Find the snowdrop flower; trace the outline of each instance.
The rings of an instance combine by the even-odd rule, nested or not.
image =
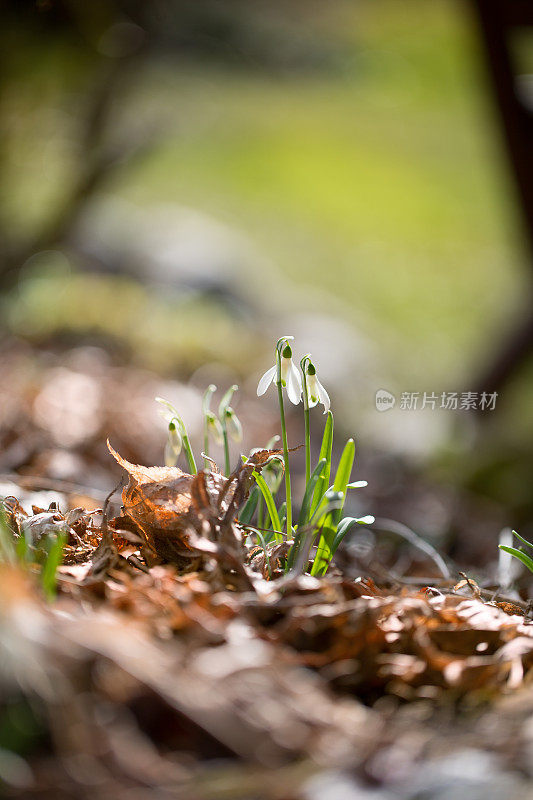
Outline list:
[[[183,421],[177,412],[176,408],[168,401],[159,397],[155,397],[156,401],[163,407],[159,409],[160,413],[168,424],[168,437],[164,453],[165,466],[176,466],[177,461],[180,453],[183,447],[185,452],[191,474],[197,474],[197,469],[193,453],[190,444],[187,430]]]
[[[164,456],[165,466],[172,467],[176,466],[180,454],[182,449],[182,438],[174,422],[170,421],[168,428],[168,438],[165,447]]]
[[[289,400],[296,405],[300,404],[302,393],[302,385],[300,373],[292,361],[292,349],[289,343],[294,337],[290,336],[284,336],[279,338],[276,344],[276,363],[261,377],[257,389],[257,395],[261,397],[266,391],[271,383],[275,383],[278,389],[278,393],[283,449],[286,503],[286,528],[287,536],[292,537],[293,533],[292,522],[292,502],[288,443],[285,418],[283,394],[282,389],[286,387]]]
[[[276,377],[277,369],[277,365],[274,365],[265,372],[259,381],[257,389],[257,396],[260,396],[264,394],[272,382],[274,382]]]
[[[306,377],[307,397],[308,407],[311,408],[320,403],[324,406],[324,414],[328,412],[330,408],[330,399],[328,393],[318,379],[315,366],[309,359],[306,366]]]
[[[174,406],[168,401],[160,397],[155,397],[156,402],[160,404],[160,408],[158,410],[160,415],[165,422],[169,423],[178,418],[177,412]]]
[[[234,442],[241,442],[243,437],[242,425],[241,425],[240,421],[232,408],[228,406],[225,412],[227,433]]]
[[[291,402],[296,405],[300,404],[302,392],[302,386],[300,374],[297,368],[292,361],[292,349],[285,339],[279,341],[285,343],[281,348],[280,359],[281,386],[287,389],[287,394]],[[257,389],[257,395],[260,396],[266,392],[271,383],[277,383],[277,373],[278,367],[276,363],[260,379]]]
[[[221,423],[217,416],[211,411],[207,411],[205,415],[206,425],[207,431],[212,435],[215,442],[220,446],[223,442],[223,432]]]

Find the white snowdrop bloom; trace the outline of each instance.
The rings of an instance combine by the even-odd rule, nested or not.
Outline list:
[[[301,400],[302,390],[302,385],[300,373],[292,360],[292,350],[289,344],[285,344],[281,352],[280,358],[281,366],[281,384],[283,388],[286,388],[289,399],[295,405],[299,404]],[[259,396],[265,393],[271,383],[276,383],[277,373],[277,365],[273,365],[261,378],[257,388],[257,395]]]
[[[271,383],[275,381],[277,369],[276,364],[265,372],[259,381],[257,389],[257,396],[264,395]]]
[[[226,426],[227,432],[231,439],[236,442],[241,442],[243,437],[242,425],[241,425],[240,421],[232,408],[228,407],[226,410]]]
[[[169,422],[168,435],[164,454],[165,466],[176,466],[178,458],[182,449],[182,438],[174,422]]]
[[[206,411],[206,422],[208,431],[212,436],[215,442],[220,446],[223,442],[223,435],[222,426],[217,416],[211,411]]]
[[[282,351],[281,362],[281,378],[282,386],[287,389],[287,393],[290,401],[295,405],[300,404],[302,392],[302,383],[300,373],[298,369],[294,364],[292,360],[292,348],[287,344]]]
[[[309,409],[320,403],[324,406],[324,413],[328,412],[330,408],[330,399],[328,393],[318,379],[315,366],[309,361],[306,370],[307,396]]]

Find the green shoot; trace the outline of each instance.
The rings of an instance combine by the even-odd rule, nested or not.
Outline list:
[[[321,477],[316,485],[313,496],[312,509],[313,513],[317,508],[323,497],[328,487],[330,477],[333,440],[333,413],[329,411],[326,419],[319,458],[319,461],[326,459],[326,467]]]
[[[261,496],[259,488],[256,484],[251,490],[248,498],[239,515],[239,520],[241,524],[246,525],[250,524],[256,511]]]
[[[166,410],[163,414],[168,423],[170,447],[165,449],[165,460],[168,466],[173,466],[175,463],[170,465],[168,456],[173,451],[176,461],[182,445],[187,458],[189,470],[191,474],[196,474],[198,470],[196,464],[190,443],[186,427],[173,404],[166,400],[160,397],[156,397],[156,401],[160,403]]]
[[[277,385],[283,448],[287,511],[286,517],[287,533],[288,536],[292,535],[292,507],[291,484],[289,453],[284,406],[283,394],[282,358],[292,362],[292,353],[287,338],[283,338],[278,341],[276,348],[276,365],[277,369],[276,382]]]
[[[56,594],[56,577],[57,569],[61,562],[63,554],[63,550],[67,540],[67,533],[63,531],[57,533],[55,537],[49,543],[47,556],[42,567],[41,576],[41,581],[43,589],[48,600],[53,600]]]
[[[215,416],[210,410],[210,402],[213,395],[217,388],[214,384],[210,384],[204,393],[202,403],[203,428],[204,442],[204,465],[206,469],[209,469],[210,464],[208,459],[209,455],[209,436],[210,432],[218,421]]]
[[[267,507],[269,513],[275,540],[279,542],[283,541],[283,536],[281,524],[278,512],[276,507],[274,498],[264,478],[254,470],[252,473],[261,492]]]
[[[5,562],[12,565],[18,565],[26,569],[31,566],[37,566],[40,570],[40,579],[42,588],[48,600],[52,600],[56,595],[57,569],[62,560],[63,552],[68,536],[66,530],[52,531],[44,536],[39,543],[38,547],[32,546],[27,537],[23,533],[16,538],[9,525],[3,502],[0,502],[0,562]]]
[[[510,554],[519,560],[533,573],[533,559],[521,549],[499,544],[499,549]],[[531,548],[533,548],[533,544],[526,540],[513,530],[512,532],[522,543]]]
[[[311,474],[311,467],[310,469],[311,459],[310,430],[310,418],[309,395],[307,380],[307,368],[310,363],[310,354],[308,354],[300,360],[300,366],[302,373],[303,383],[303,387],[304,423],[305,453],[305,476],[306,486],[309,485]]]
[[[333,556],[333,545],[342,511],[347,485],[349,481],[355,455],[355,444],[353,439],[349,439],[344,448],[339,464],[332,490],[342,495],[342,503],[340,507],[322,519],[323,530],[319,542],[316,555],[311,572],[312,576],[325,574]]]
[[[225,474],[227,477],[231,473],[228,434],[228,423],[231,413],[228,417],[228,410],[230,410],[230,403],[234,392],[238,390],[238,385],[233,385],[225,393],[219,405],[218,416],[222,429],[224,451],[225,467]],[[235,413],[231,410],[232,414]]]
[[[498,545],[500,549],[510,554],[519,560],[533,573],[533,559],[521,550],[503,545]]]
[[[327,460],[322,458],[308,480],[305,491],[298,520],[298,528],[300,528],[307,523],[311,515],[311,503],[317,483],[322,477],[327,465]]]
[[[10,564],[16,564],[19,557],[14,538],[9,526],[3,502],[0,502],[0,561]]]

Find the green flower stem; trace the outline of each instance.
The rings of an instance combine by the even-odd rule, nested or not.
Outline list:
[[[208,418],[204,417],[204,454],[206,457],[209,456],[209,437],[207,423],[207,419]],[[207,458],[204,458],[204,465],[207,470],[210,465],[210,463]]]
[[[234,393],[238,389],[238,385],[233,385],[225,393],[220,403],[218,411],[218,417],[222,428],[225,463],[225,475],[229,477],[230,471],[230,458],[227,425],[227,411]]]
[[[305,436],[305,477],[306,487],[309,482],[311,473],[311,460],[310,437],[310,413],[308,400],[307,381],[307,365],[309,362],[309,355],[306,355],[301,359],[300,364],[303,382],[303,398],[304,414]]]
[[[305,472],[306,486],[309,481],[311,471],[310,464],[311,460],[310,447],[310,413],[309,408],[304,407],[304,414],[305,436]]]
[[[257,512],[257,525],[259,529],[264,529],[264,502],[261,494],[258,501]]]
[[[223,423],[222,421],[223,439],[224,452],[225,466],[225,475],[229,477],[230,471],[230,460],[229,445],[227,427],[225,417]]]
[[[202,404],[204,441],[204,452],[205,456],[209,456],[209,427],[208,418],[210,401],[213,394],[216,390],[216,386],[214,384],[210,384],[204,393]],[[206,469],[210,469],[210,463],[206,457],[204,460],[204,465]]]
[[[185,432],[182,436],[183,447],[185,451],[188,463],[189,469],[191,474],[197,474],[198,471],[193,452],[192,451],[189,440],[188,436]]]
[[[281,377],[281,362],[280,349],[278,346],[277,351],[277,384],[280,414],[284,460],[287,513],[286,523],[287,537],[292,536],[292,513],[291,490],[289,455],[286,427],[283,397]]]

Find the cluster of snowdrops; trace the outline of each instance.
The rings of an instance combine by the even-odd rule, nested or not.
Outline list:
[[[306,571],[310,567],[311,574],[317,576],[325,574],[338,547],[345,536],[356,526],[374,523],[371,515],[358,518],[342,515],[347,491],[366,486],[366,481],[350,482],[355,454],[355,444],[352,438],[346,442],[331,485],[333,441],[333,418],[328,394],[318,378],[310,353],[301,357],[299,369],[293,361],[292,336],[284,336],[278,340],[275,350],[275,363],[261,376],[256,393],[262,396],[272,384],[277,388],[280,417],[282,450],[272,456],[262,474],[254,471],[255,484],[239,513],[239,523],[247,528],[267,554],[269,546],[285,542],[288,546],[284,563],[285,570]],[[206,469],[210,469],[209,447],[211,438],[224,447],[225,474],[230,475],[229,439],[239,442],[242,438],[242,426],[230,403],[237,386],[232,386],[223,396],[216,415],[209,407],[216,386],[210,385],[203,396],[204,451],[202,455]],[[294,405],[303,404],[305,435],[305,487],[297,518],[293,514],[293,498],[291,484],[290,454],[285,417],[284,393]],[[163,405],[163,414],[168,424],[168,437],[165,449],[166,466],[175,466],[182,449],[186,455],[190,473],[195,474],[198,470],[185,425],[175,408],[167,400],[156,398]],[[318,461],[312,470],[310,410],[321,403],[326,416]],[[280,503],[276,498],[284,477],[285,499]],[[266,445],[269,450],[280,439],[277,435]]]

